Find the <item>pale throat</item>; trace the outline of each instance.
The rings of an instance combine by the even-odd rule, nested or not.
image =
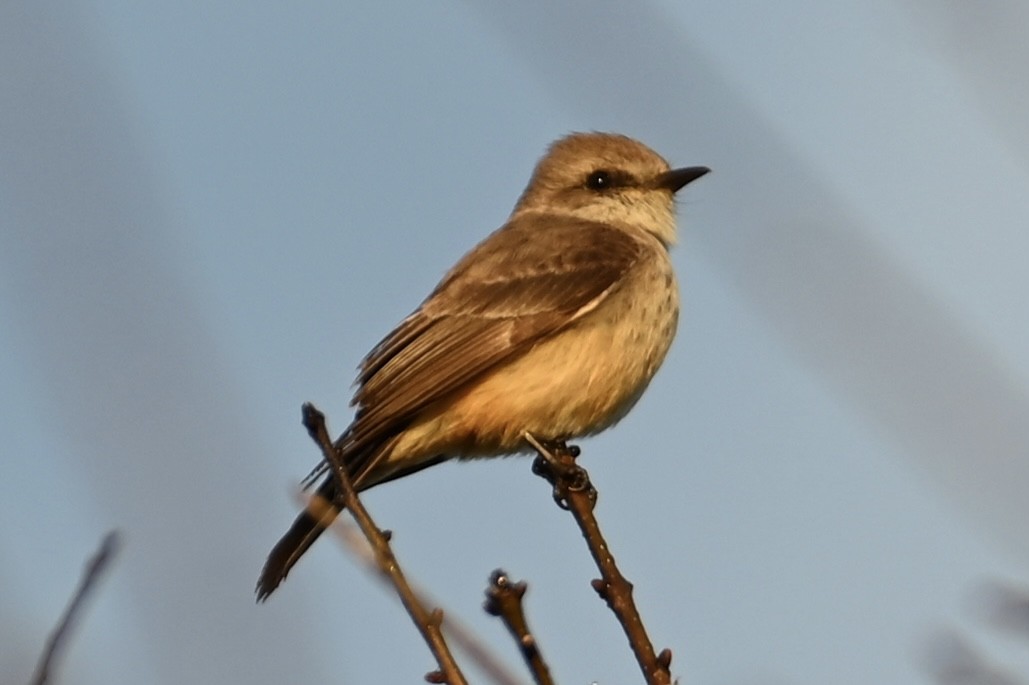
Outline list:
[[[649,192],[644,195],[635,194],[629,197],[612,197],[570,209],[569,213],[579,218],[600,223],[618,223],[631,225],[653,235],[668,248],[677,242],[675,209],[673,201],[662,193]]]

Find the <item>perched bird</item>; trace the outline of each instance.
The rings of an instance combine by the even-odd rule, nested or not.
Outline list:
[[[635,139],[607,133],[576,133],[555,141],[538,164],[507,222],[460,259],[421,305],[381,341],[361,363],[354,398],[355,418],[335,443],[359,491],[453,458],[466,459],[531,451],[523,436],[527,432],[542,441],[562,441],[596,433],[619,421],[639,399],[663,361],[675,335],[679,310],[678,290],[668,250],[676,238],[674,193],[710,171],[705,166],[671,169],[663,158]],[[266,600],[338,512],[332,509],[319,519],[305,510],[271,551],[257,584],[258,601]],[[326,477],[317,492],[331,504],[338,493],[336,479],[321,468]]]

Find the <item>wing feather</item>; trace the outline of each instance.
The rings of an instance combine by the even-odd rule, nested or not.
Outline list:
[[[512,221],[490,236],[453,268],[421,306],[375,347],[361,365],[353,403],[358,407],[356,418],[341,439],[342,446],[353,454],[368,452],[367,448],[400,433],[420,411],[477,379],[480,375],[521,355],[539,341],[567,327],[596,306],[613,291],[640,256],[643,245],[628,232],[607,225],[568,218],[556,222],[553,217],[526,215]]]

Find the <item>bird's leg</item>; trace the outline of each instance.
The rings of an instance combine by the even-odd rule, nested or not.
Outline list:
[[[586,492],[592,505],[596,502],[597,494],[591,483],[587,472],[575,462],[581,451],[577,446],[569,445],[563,440],[540,440],[527,431],[524,435],[526,441],[538,452],[532,466],[533,472],[547,480],[553,487],[553,497],[558,506],[564,509],[568,509],[568,493],[573,492]]]

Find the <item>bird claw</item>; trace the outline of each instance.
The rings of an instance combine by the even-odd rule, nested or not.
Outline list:
[[[576,445],[568,446],[564,440],[546,441],[539,440],[527,432],[525,438],[538,454],[532,465],[532,471],[552,484],[554,501],[562,509],[569,510],[568,494],[587,492],[591,505],[596,502],[597,494],[591,483],[587,472],[575,462],[581,451]]]

